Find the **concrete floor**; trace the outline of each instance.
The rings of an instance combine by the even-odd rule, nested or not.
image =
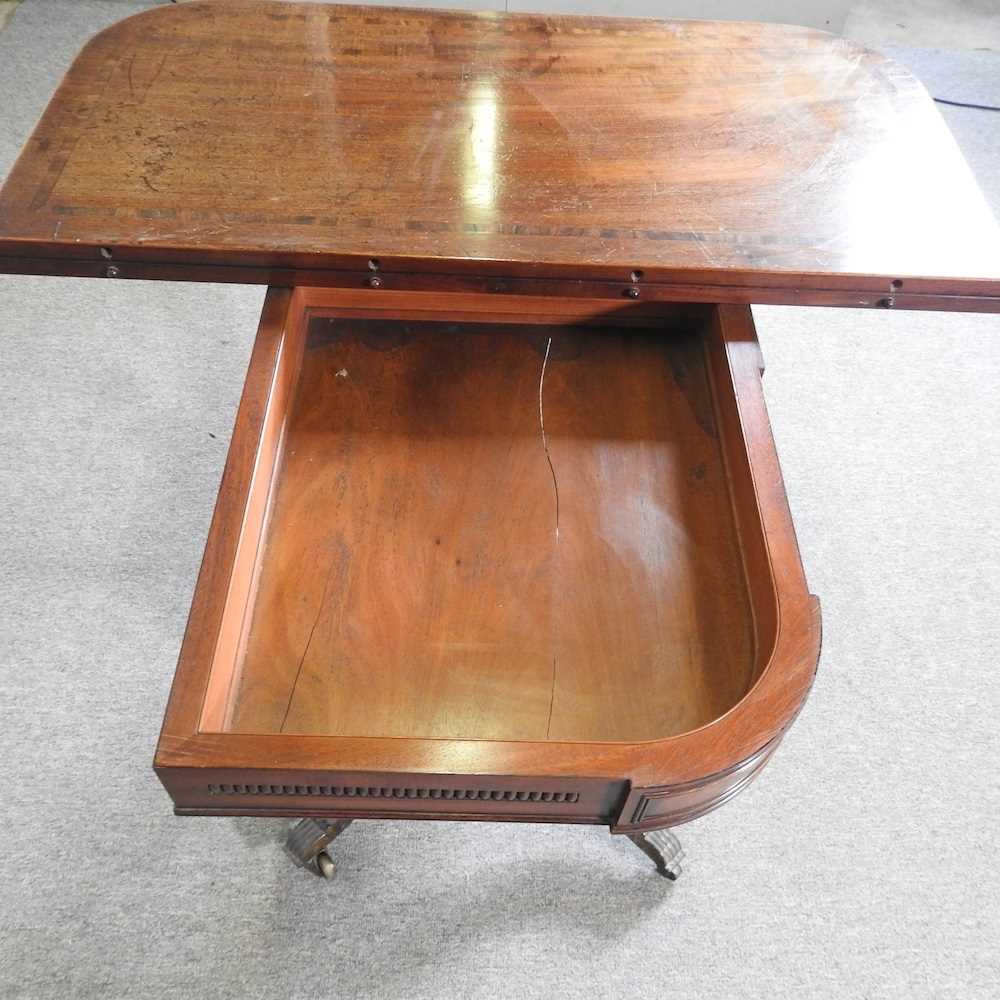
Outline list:
[[[845,19],[837,1],[808,5],[792,0],[783,5],[768,1],[715,4],[695,3],[675,14],[657,0],[551,0],[529,0],[511,5],[509,0],[447,0],[439,4],[428,0],[368,0],[373,3],[455,8],[543,10],[588,13],[617,13],[639,16],[688,16],[782,20],[836,29],[842,21],[844,36],[874,47],[886,45],[957,49],[1000,50],[1000,19],[996,0],[862,0],[849,6]],[[0,0],[0,31],[12,13],[20,0]]]
[[[19,0],[0,0],[0,30],[2,30],[13,13],[16,6]]]
[[[1000,4],[995,0],[862,0],[851,7],[842,33],[847,37],[876,48],[890,45],[942,49],[1000,50]]]

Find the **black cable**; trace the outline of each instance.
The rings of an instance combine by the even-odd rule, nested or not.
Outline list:
[[[1000,106],[989,105],[965,102],[942,98],[934,96],[933,101],[950,106],[990,111],[1000,111]]]

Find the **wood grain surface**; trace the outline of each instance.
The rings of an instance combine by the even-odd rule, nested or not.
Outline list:
[[[387,287],[405,288],[426,275],[609,281],[601,295],[639,294],[687,299],[970,309],[1000,309],[1000,242],[996,225],[950,134],[923,88],[902,68],[845,40],[806,28],[762,24],[489,14],[257,2],[195,3],[162,7],[128,19],[96,36],[73,65],[0,193],[0,271],[362,286],[371,261]]]
[[[746,692],[754,674],[753,626],[706,370],[702,331],[633,330],[313,318],[275,482],[253,613],[228,730],[246,732],[474,739],[647,740],[691,730],[722,715]]]
[[[747,307],[631,304],[494,295],[386,291],[375,309],[365,291],[301,289],[268,292],[157,752],[156,769],[181,813],[352,816],[608,823],[621,830],[666,826],[698,816],[738,793],[766,762],[803,704],[815,671],[820,639],[818,602],[808,595],[764,407],[759,349]],[[555,471],[560,491],[559,538],[555,539]],[[538,648],[558,651],[555,675]],[[475,636],[460,649],[450,636]],[[536,417],[534,385],[543,389]]]

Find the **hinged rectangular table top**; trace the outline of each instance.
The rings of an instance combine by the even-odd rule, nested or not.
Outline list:
[[[386,287],[488,281],[492,290],[549,290],[637,297],[1000,310],[1000,234],[988,207],[927,91],[902,68],[845,40],[806,28],[758,24],[466,13],[267,2],[195,3],[157,8],[121,22],[93,38],[72,66],[0,193],[0,271],[302,284],[362,283],[373,269]]]

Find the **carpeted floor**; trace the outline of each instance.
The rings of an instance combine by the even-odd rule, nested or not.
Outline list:
[[[293,869],[276,846],[284,825],[243,819],[176,819],[149,766],[184,624],[261,299],[258,288],[0,277],[0,998],[457,998],[872,998],[982,1000],[1000,995],[1000,681],[1000,317],[769,308],[755,310],[768,364],[768,399],[810,584],[824,602],[824,650],[816,688],[796,726],[758,784],[723,809],[680,830],[690,857],[681,883],[666,885],[632,845],[599,829],[443,824],[358,823],[337,845],[342,872],[333,887]],[[26,0],[0,35],[0,172],[8,167],[76,49],[93,32],[144,3]],[[896,52],[951,96],[997,100],[997,54]],[[995,203],[1000,199],[1000,114],[944,109]]]

